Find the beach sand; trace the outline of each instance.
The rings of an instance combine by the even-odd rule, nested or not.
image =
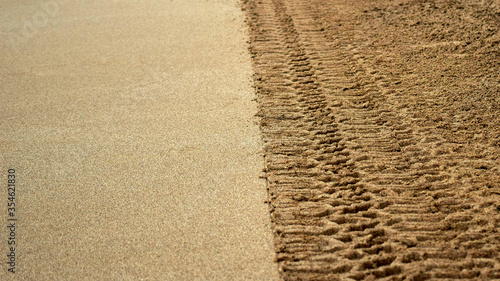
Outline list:
[[[276,280],[278,272],[275,263],[265,181],[258,176],[263,166],[260,134],[254,115],[257,110],[251,85],[252,71],[243,14],[235,1],[200,0],[164,1],[35,1],[29,0],[20,2],[3,1],[0,16],[2,37],[0,63],[0,111],[2,192],[0,198],[3,222],[7,225],[7,178],[9,169],[15,169],[16,188],[15,197],[15,274],[8,272],[9,228],[2,227],[0,233],[0,280]]]

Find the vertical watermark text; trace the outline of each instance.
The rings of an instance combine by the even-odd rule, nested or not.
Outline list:
[[[7,220],[8,236],[7,240],[8,246],[7,262],[8,266],[8,271],[12,273],[16,273],[16,225],[17,221],[16,206],[16,173],[15,169],[8,169],[7,182]]]

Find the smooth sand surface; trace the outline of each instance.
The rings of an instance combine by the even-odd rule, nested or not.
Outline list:
[[[257,177],[263,166],[259,130],[253,119],[256,109],[251,81],[252,73],[242,12],[234,0],[197,0],[162,1],[158,0],[70,1],[2,1],[0,12],[1,49],[0,64],[0,92],[1,168],[2,190],[0,197],[3,224],[7,224],[7,169],[16,169],[16,274],[8,273],[8,228],[2,227],[0,233],[0,280],[274,280],[278,279],[272,243],[265,182]]]

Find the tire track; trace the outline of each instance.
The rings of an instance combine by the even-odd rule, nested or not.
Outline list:
[[[499,273],[498,247],[499,237],[496,231],[499,222],[497,198],[488,199],[489,192],[484,188],[476,190],[462,188],[463,182],[473,180],[473,174],[466,176],[471,167],[498,167],[498,160],[480,155],[472,158],[466,147],[447,142],[432,125],[422,126],[418,114],[406,106],[407,95],[398,75],[381,75],[378,67],[364,52],[365,41],[356,42],[356,18],[351,28],[338,29],[339,24],[345,24],[342,17],[331,17],[333,11],[338,14],[344,6],[322,1],[295,1],[264,0],[245,2],[250,30],[262,131],[265,144],[265,161],[269,187],[277,257],[284,280],[318,280],[390,278],[396,280],[411,280],[473,278],[496,278]]]

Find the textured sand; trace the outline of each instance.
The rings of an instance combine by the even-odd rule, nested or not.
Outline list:
[[[248,19],[264,145],[266,170],[279,269],[284,280],[414,280],[500,280],[500,6],[491,1],[473,0],[392,1],[336,0],[247,0],[244,5]]]
[[[265,182],[257,177],[262,168],[259,131],[252,118],[256,111],[250,81],[252,72],[248,53],[242,14],[235,1],[198,0],[158,1],[30,1],[1,1],[0,24],[2,35],[0,63],[0,109],[2,191],[0,195],[2,218],[5,218],[7,169],[14,168],[17,172],[17,262],[15,275],[7,273],[7,228],[2,226],[0,233],[0,280],[277,280],[277,269],[274,262]],[[39,3],[52,3],[46,10]]]

